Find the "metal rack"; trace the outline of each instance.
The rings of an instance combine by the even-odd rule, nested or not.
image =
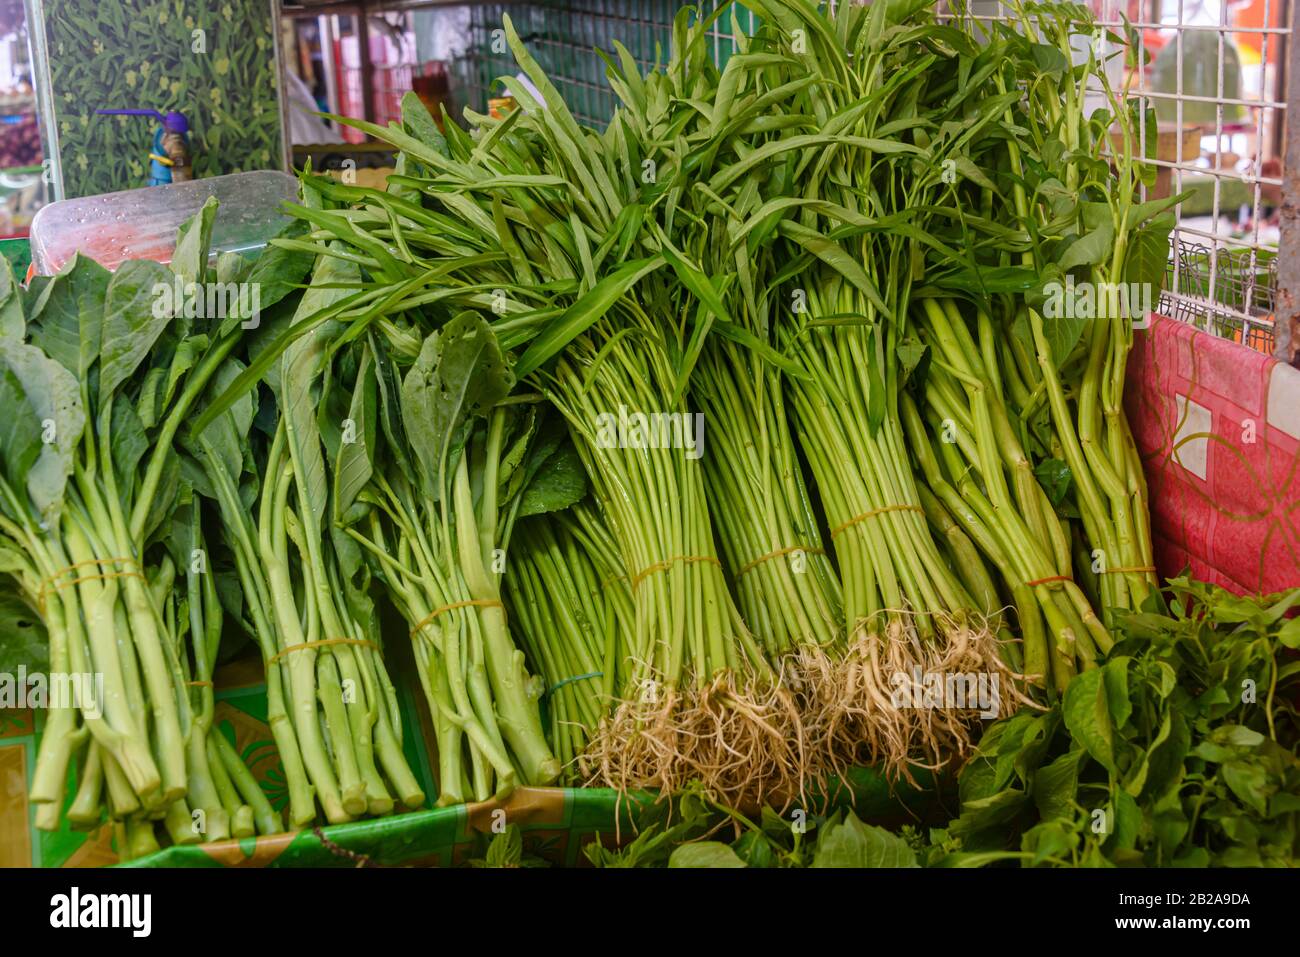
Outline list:
[[[1221,337],[1240,342],[1258,351],[1272,353],[1275,347],[1273,331],[1278,279],[1278,256],[1266,250],[1245,249],[1235,252],[1229,249],[1216,249],[1202,242],[1192,242],[1176,238],[1167,281],[1157,311],[1172,318],[1188,322]],[[1176,288],[1181,291],[1177,294],[1170,292]]]

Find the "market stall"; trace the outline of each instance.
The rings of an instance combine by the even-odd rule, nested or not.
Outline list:
[[[23,87],[13,53],[0,60],[0,87],[48,137],[6,132],[5,150],[54,195],[33,221],[27,261],[0,271],[0,865],[24,866],[1082,867],[1293,867],[1300,856],[1300,525],[1300,377],[1290,336],[1299,133],[1284,123],[1299,66],[1287,4],[1169,11],[1151,4],[726,3],[430,5],[36,1]]]

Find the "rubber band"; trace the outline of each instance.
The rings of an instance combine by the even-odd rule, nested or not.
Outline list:
[[[368,647],[379,651],[378,645],[368,640],[348,638],[330,638],[313,641],[309,641],[289,646],[269,658],[266,664],[273,664],[293,652],[306,649],[338,645],[351,645]]]
[[[214,687],[213,683],[210,679],[205,681],[189,681],[185,683],[187,687]]]
[[[566,685],[594,678],[604,678],[604,672],[591,672],[585,674],[569,677],[562,680],[550,687],[543,693],[542,697],[546,698]]]
[[[86,581],[120,577],[145,577],[137,571],[118,571],[92,576],[80,576],[70,581],[62,582],[58,581],[63,575],[81,568],[94,566],[99,567],[120,563],[136,564],[135,559],[128,557],[117,557],[119,558],[90,559],[77,562],[60,569],[42,580],[37,597],[42,604],[47,591],[54,591]]]
[[[807,554],[824,554],[824,550],[820,548],[812,548],[802,545],[795,545],[770,552],[751,561],[741,568],[736,574],[737,579],[761,563],[795,552],[803,552]]]
[[[654,563],[637,573],[632,579],[631,587],[634,591],[646,577],[669,568],[676,563],[708,562],[721,567],[721,563],[715,556],[705,555],[697,556],[678,556]]]
[[[1137,573],[1156,572],[1156,566],[1132,566],[1130,567],[1121,567],[1101,570],[1100,574]]]
[[[501,601],[494,599],[472,599],[446,604],[434,610],[410,630],[410,635],[413,637],[440,615],[455,609],[472,606],[483,607],[500,607],[504,613],[505,606]]]
[[[1056,575],[1023,583],[1025,587],[1032,587],[1043,584],[1055,582],[1068,581],[1073,581],[1072,576],[1066,575]]]
[[[617,575],[610,576],[602,580],[600,584],[602,588],[607,587],[614,582],[627,579],[625,574],[615,574]]]
[[[924,509],[919,506],[907,504],[886,506],[868,511],[852,518],[838,526],[831,531],[832,539],[846,529],[869,518],[893,511],[913,511],[924,514]]]

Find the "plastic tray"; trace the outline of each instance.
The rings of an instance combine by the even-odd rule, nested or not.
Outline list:
[[[171,260],[179,227],[202,207],[209,197],[216,196],[221,208],[214,225],[211,246],[213,256],[228,251],[242,252],[260,249],[290,220],[281,210],[282,201],[296,202],[299,187],[296,178],[280,171],[254,171],[55,202],[39,210],[31,225],[33,273],[51,276],[80,251],[110,270],[128,259],[152,259],[165,264]]]

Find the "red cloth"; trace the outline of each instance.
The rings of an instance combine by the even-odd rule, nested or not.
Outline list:
[[[1155,557],[1161,578],[1178,574],[1187,566],[1194,577],[1216,583],[1239,593],[1269,593],[1300,586],[1300,371],[1248,348],[1170,319],[1153,315],[1149,329],[1137,332],[1127,368],[1126,409],[1149,483]]]

